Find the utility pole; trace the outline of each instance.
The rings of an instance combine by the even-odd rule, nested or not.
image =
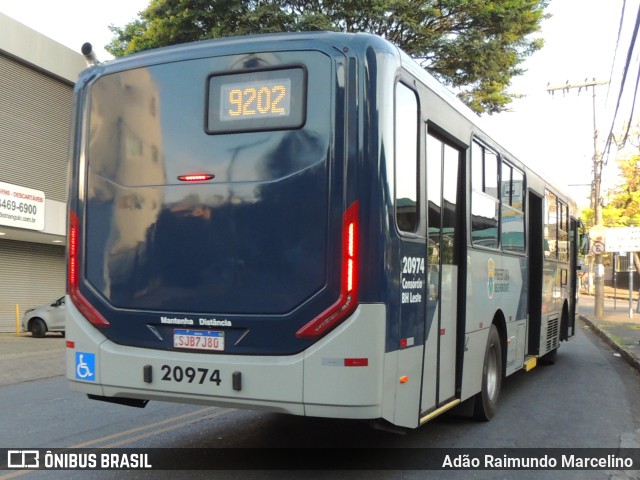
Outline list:
[[[596,81],[595,78],[591,81],[586,81],[581,83],[571,84],[567,83],[559,86],[548,86],[547,91],[553,95],[554,92],[560,90],[565,93],[572,89],[578,89],[578,93],[583,89],[592,88],[593,128],[593,178],[591,196],[591,205],[594,211],[595,221],[595,227],[602,230],[603,226],[601,191],[602,169],[603,160],[598,151],[598,133],[596,121],[596,94],[595,87],[601,85],[608,85],[609,81]],[[595,252],[595,302],[594,315],[598,318],[604,317],[604,274],[603,253],[599,252]]]

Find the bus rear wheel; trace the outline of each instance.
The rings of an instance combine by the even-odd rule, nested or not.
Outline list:
[[[473,417],[478,420],[487,421],[493,417],[497,409],[498,398],[500,394],[502,378],[502,351],[499,333],[495,325],[492,324],[490,328],[485,351],[482,378],[482,386],[481,391],[475,396]]]
[[[555,365],[557,356],[558,348],[557,346],[555,349],[550,351],[541,357],[540,358],[539,360],[542,365]]]

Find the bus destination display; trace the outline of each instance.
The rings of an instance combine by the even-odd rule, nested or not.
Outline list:
[[[304,124],[305,110],[305,77],[303,68],[291,68],[287,69],[251,72],[216,76],[209,77],[207,134],[221,133],[299,128]]]

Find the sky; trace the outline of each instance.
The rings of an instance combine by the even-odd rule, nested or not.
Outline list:
[[[523,64],[524,74],[513,79],[510,92],[524,96],[511,104],[510,111],[485,117],[485,123],[495,137],[517,157],[573,196],[580,205],[587,205],[593,166],[593,123],[592,90],[572,90],[564,94],[560,91],[550,96],[546,87],[590,81],[608,81],[614,71],[611,85],[596,87],[596,117],[601,149],[609,132],[619,88],[623,62],[626,56],[640,0],[628,0],[619,50],[616,55],[616,41],[620,22],[623,0],[551,0],[547,11],[552,17],[543,21],[542,30],[535,36],[546,40],[543,49],[535,53]],[[108,25],[124,26],[149,4],[149,0],[111,0],[103,2],[92,0],[0,0],[1,12],[76,51],[87,41],[92,43],[99,59],[103,61],[112,58],[103,48],[113,37]],[[636,48],[632,61],[631,75],[627,81],[627,94],[621,104],[620,118],[627,118],[639,60],[640,48]],[[615,157],[610,157],[604,171],[605,189],[615,183],[617,172]],[[640,118],[640,105],[636,110],[636,118]]]
[[[622,70],[629,48],[634,24],[640,0],[627,0],[619,49],[616,54],[616,45],[623,4],[623,0],[552,0],[547,11],[553,16],[543,22],[539,36],[546,42],[543,49],[535,53],[524,63],[525,73],[512,80],[511,93],[525,95],[522,99],[515,100],[510,107],[512,111],[486,117],[487,122],[503,144],[520,159],[543,173],[546,177],[572,195],[579,204],[588,206],[591,181],[593,177],[594,136],[593,117],[593,89],[547,92],[548,87],[596,81],[611,81],[610,85],[595,86],[596,102],[595,113],[599,153],[603,148],[611,127],[620,86]],[[627,83],[614,133],[619,133],[623,119],[628,121],[640,53],[636,47]],[[603,193],[617,182],[617,166],[614,154],[609,156],[603,172]],[[640,119],[640,105],[635,112],[636,124]]]

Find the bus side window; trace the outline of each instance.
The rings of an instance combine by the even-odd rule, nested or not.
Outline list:
[[[396,193],[395,198],[396,220],[399,230],[406,232],[417,232],[419,215],[418,208],[418,127],[419,123],[418,112],[418,102],[415,92],[399,82],[396,87],[395,136],[395,158],[396,168],[395,179],[396,185],[395,189]]]
[[[502,205],[501,220],[502,246],[505,251],[518,252],[525,252],[524,212],[523,191],[524,178],[522,172],[503,162],[502,167]]]
[[[568,205],[565,204],[559,201],[558,204],[559,215],[558,230],[558,259],[562,262],[569,262],[569,218]]]
[[[498,222],[500,211],[498,176],[498,159],[496,153],[473,141],[471,159],[472,165],[471,230],[472,242],[474,246],[481,246],[495,248],[499,248]]]
[[[556,195],[548,191],[546,192],[545,212],[545,217],[544,240],[545,250],[544,254],[546,259],[558,259],[558,253],[557,243],[558,237],[558,203]]]

